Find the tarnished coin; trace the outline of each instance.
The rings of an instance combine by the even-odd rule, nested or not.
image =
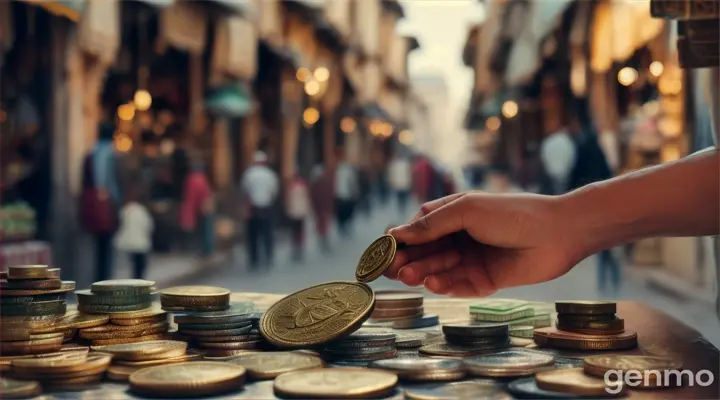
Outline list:
[[[587,315],[579,314],[570,314],[564,313],[558,315],[558,320],[566,321],[571,323],[576,322],[595,322],[612,321],[618,318],[617,317],[616,314],[585,314]]]
[[[370,364],[370,368],[383,369],[397,374],[399,379],[409,381],[447,381],[460,380],[465,376],[465,372],[462,362],[458,360],[444,359],[416,358],[395,358],[375,361]]]
[[[243,366],[248,372],[249,377],[259,380],[262,379],[272,379],[281,374],[294,371],[324,367],[324,363],[320,358],[295,352],[264,352],[262,353],[253,353],[239,356],[228,361],[229,363]]]
[[[617,311],[615,302],[595,301],[559,301],[555,303],[557,313],[566,314],[572,314],[593,315],[600,314],[615,314]]]
[[[115,295],[109,295],[94,293],[89,290],[80,290],[75,292],[79,304],[84,305],[95,305],[118,306],[134,305],[140,303],[149,303],[153,301],[153,293],[123,296]]]
[[[443,343],[437,343],[433,344],[429,344],[424,346],[419,349],[419,353],[429,356],[452,357],[466,357],[483,354],[493,350],[497,350],[503,347],[493,346],[484,346],[486,347],[477,346],[469,347]],[[509,346],[509,340],[505,346],[505,348]]]
[[[435,314],[424,314],[426,315],[405,319],[397,320],[393,321],[392,328],[397,329],[414,329],[425,328],[438,325],[439,323],[439,316]]]
[[[508,391],[516,397],[522,399],[574,399],[578,397],[574,394],[549,391],[541,389],[537,386],[536,379],[533,377],[528,377],[514,380],[508,384]]]
[[[361,329],[344,338],[327,344],[327,349],[334,349],[338,350],[374,347],[381,347],[394,346],[396,337],[396,334],[388,332],[376,332],[369,330]]]
[[[424,297],[422,292],[414,291],[390,290],[380,290],[375,292],[376,300],[376,309],[393,308],[391,309],[412,308],[422,307],[423,303]]]
[[[47,265],[22,265],[18,266],[12,266],[8,267],[7,276],[7,280],[13,280],[20,279],[18,280],[31,279],[44,279],[48,278],[48,269],[49,269]]]
[[[164,397],[181,395],[185,397],[190,396],[196,397],[217,395],[242,389],[245,381],[246,370],[243,366],[222,362],[200,361],[143,368],[129,376],[130,390],[135,393],[143,395],[156,396],[160,395]]]
[[[590,321],[584,322],[574,321],[570,322],[563,319],[559,315],[557,324],[557,328],[561,330],[572,331],[609,331],[621,333],[624,329],[624,319],[616,319],[608,321]]]
[[[91,292],[107,296],[128,296],[148,294],[154,291],[155,283],[154,281],[143,280],[139,279],[119,279],[115,280],[108,280],[95,282],[91,286]]]
[[[395,349],[394,345],[391,345],[379,347],[369,347],[337,348],[339,347],[328,348],[325,350],[326,354],[330,355],[336,358],[359,356],[367,354],[386,353],[394,351]]]
[[[425,344],[425,341],[428,337],[427,333],[419,332],[402,332],[397,335],[395,345],[398,349],[414,348],[418,348]]]
[[[47,271],[47,278],[50,279],[60,279],[61,277],[61,269],[59,268],[48,268]]]
[[[121,312],[136,311],[146,309],[151,307],[152,303],[150,302],[144,302],[146,303],[141,303],[126,305],[111,305],[89,304],[82,304],[78,305],[78,310],[83,313],[92,314],[111,314],[117,312]]]
[[[232,323],[250,320],[260,320],[255,314],[258,310],[253,302],[230,302],[229,308],[225,310],[212,312],[192,313],[174,315],[174,322],[178,324],[205,324],[228,323]]]
[[[244,335],[220,336],[189,337],[185,337],[190,340],[198,340],[207,343],[211,343],[216,342],[220,343],[225,342],[253,342],[262,341],[262,336],[258,334],[242,334]]]
[[[502,336],[488,337],[484,337],[462,336],[446,335],[444,340],[448,343],[464,346],[474,347],[503,346],[507,344],[508,340],[510,340],[511,344],[513,339],[506,335]]]
[[[367,283],[375,280],[380,277],[385,270],[390,266],[394,258],[397,247],[396,241],[394,237],[386,234],[375,240],[365,251],[361,256],[356,269],[356,277],[357,281]]]
[[[62,288],[62,282],[58,279],[17,279],[15,280],[0,281],[0,289],[7,290],[50,290]]]
[[[442,330],[445,335],[467,337],[486,337],[507,336],[509,331],[509,325],[504,323],[487,323],[485,324],[468,325],[460,324],[447,324],[442,326]]]
[[[362,368],[349,368],[327,368],[297,371],[283,374],[274,379],[274,389],[275,395],[300,398],[328,398],[332,399],[339,398],[362,398],[386,396],[392,393],[397,383],[397,375],[388,372]]]
[[[581,396],[596,396],[600,397],[619,396],[624,395],[626,388],[622,380],[611,382],[586,375],[581,367],[573,369],[564,369],[544,371],[537,373],[535,379],[539,388],[544,390],[557,392],[570,393]]]
[[[21,304],[3,305],[0,309],[0,315],[4,316],[41,316],[63,314],[66,312],[67,306],[65,300],[56,300],[52,301],[45,301]]]
[[[670,358],[646,356],[628,355],[599,355],[595,356],[586,357],[583,362],[583,367],[586,374],[601,378],[605,377],[606,372],[611,371],[641,371],[643,372],[650,371],[655,373],[643,374],[651,379],[643,379],[638,385],[642,387],[655,387],[665,384],[671,384],[674,382],[664,382],[662,378],[667,371],[680,371],[683,365],[676,360]]]
[[[406,388],[405,393],[406,399],[415,400],[461,400],[474,399],[497,400],[511,400],[510,396],[504,392],[496,382],[488,380],[474,380],[469,381],[439,384],[428,384],[419,386],[415,386]]]
[[[368,352],[346,353],[341,354],[335,353],[331,353],[327,352],[326,354],[331,357],[335,360],[352,361],[372,361],[379,360],[397,358],[397,350],[393,348],[391,349],[381,349],[384,351],[376,352]]]
[[[488,377],[510,377],[525,376],[534,374],[539,368],[552,365],[554,361],[554,357],[546,354],[541,354],[534,352],[527,352],[512,350],[468,358],[463,360],[465,366],[469,373],[477,376]]]
[[[40,394],[42,390],[39,382],[35,381],[17,380],[5,377],[0,377],[0,398],[5,399],[12,399],[29,398]]]
[[[289,295],[275,303],[266,311],[261,320],[260,327],[261,332],[267,341],[276,346],[292,348],[312,346],[326,343],[341,337],[357,329],[369,316],[373,309],[374,297],[372,290],[366,284],[355,282],[330,282],[308,288]]]
[[[136,343],[111,345],[107,346],[93,346],[91,350],[112,354],[117,360],[129,360],[138,361],[156,359],[158,355],[162,355],[175,350],[182,350],[183,355],[187,348],[187,343],[179,341],[166,341],[156,341]]]
[[[69,292],[75,290],[75,281],[61,281],[60,287],[55,289],[9,289],[1,288],[4,290],[0,290],[0,297],[15,296],[30,296],[63,293]]]

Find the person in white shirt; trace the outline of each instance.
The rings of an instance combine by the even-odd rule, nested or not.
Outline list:
[[[253,164],[244,173],[241,180],[241,191],[248,207],[246,218],[246,235],[248,243],[248,249],[250,268],[256,268],[260,263],[260,247],[262,246],[264,253],[266,266],[272,264],[274,253],[274,245],[272,225],[272,208],[276,201],[280,190],[280,184],[278,174],[267,165],[267,157],[264,152],[259,151],[254,154]]]
[[[576,146],[567,129],[563,129],[552,134],[543,140],[541,145],[540,154],[543,166],[553,185],[553,194],[562,194],[566,192],[568,180],[575,164],[576,154]]]
[[[136,279],[143,279],[146,271],[148,254],[152,248],[152,235],[154,228],[154,222],[148,210],[138,200],[137,189],[128,189],[127,199],[125,205],[121,208],[119,218],[119,229],[115,237],[115,247],[120,251],[125,252],[129,255],[133,268],[133,277]]]
[[[389,166],[388,170],[390,186],[397,196],[397,204],[399,213],[404,216],[406,212],[412,186],[412,170],[410,162],[406,157],[397,156],[394,157]]]
[[[303,257],[304,243],[304,236],[305,220],[310,216],[311,205],[309,189],[306,181],[296,172],[295,176],[288,188],[286,206],[286,212],[291,224],[293,248],[293,259],[296,261],[301,261]]]
[[[342,236],[349,237],[351,233],[351,225],[355,207],[359,196],[359,177],[356,168],[343,159],[341,159],[338,164],[335,176],[335,197],[336,205],[335,209],[339,231]]]

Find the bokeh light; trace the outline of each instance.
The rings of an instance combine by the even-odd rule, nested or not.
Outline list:
[[[151,107],[152,103],[152,97],[147,90],[139,90],[135,93],[133,101],[135,108],[139,111],[146,111]]]
[[[309,107],[304,111],[303,115],[303,119],[306,124],[310,125],[314,125],[319,119],[320,115],[319,111],[315,108],[313,107]]]
[[[320,67],[315,70],[314,75],[315,79],[320,82],[324,82],[328,80],[330,75],[328,68],[324,67]]]
[[[618,80],[621,85],[625,86],[629,86],[633,84],[637,80],[638,76],[638,71],[631,67],[623,67],[618,73]]]
[[[514,101],[510,100],[505,102],[502,106],[502,113],[505,118],[510,119],[515,117],[518,113],[519,109],[518,104]]]

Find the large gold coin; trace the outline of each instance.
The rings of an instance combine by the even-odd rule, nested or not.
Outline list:
[[[48,265],[22,265],[20,266],[12,266],[8,268],[7,279],[11,280],[16,279],[44,279],[48,278]]]
[[[395,238],[390,235],[384,235],[372,242],[362,255],[358,263],[356,270],[356,279],[360,282],[370,282],[376,280],[392,264],[397,248],[397,244]]]
[[[241,366],[222,362],[200,361],[144,368],[133,373],[129,378],[131,391],[143,395],[160,395],[164,397],[179,396],[185,397],[192,396],[196,397],[217,395],[241,389],[244,385],[246,370]]]
[[[9,399],[28,398],[41,394],[41,387],[38,381],[22,381],[4,377],[0,377],[0,398],[5,399]]]
[[[384,371],[361,368],[324,368],[320,369],[305,370],[286,373],[279,376],[274,380],[274,390],[277,395],[281,396],[301,398],[322,398],[327,399],[348,398],[362,398],[386,396],[392,393],[397,383],[398,379],[395,374]]]
[[[257,380],[264,379],[272,379],[283,373],[307,369],[321,368],[325,366],[324,362],[319,358],[314,356],[292,352],[265,352],[263,353],[253,353],[239,356],[228,361],[233,364],[241,365],[247,370],[250,377]]]
[[[374,295],[372,291],[366,284],[354,282],[330,282],[311,287],[289,295],[273,304],[263,315],[260,324],[260,331],[267,341],[279,347],[296,348],[324,344],[354,331],[358,329],[371,313],[374,306]]]
[[[604,380],[589,376],[585,374],[582,368],[571,368],[569,369],[562,369],[539,372],[536,375],[537,386],[541,389],[551,391],[566,393],[570,393],[580,396],[596,396],[600,397],[619,396],[623,395],[626,388],[622,381],[611,382],[608,386]]]
[[[162,358],[156,356],[176,350],[181,350],[185,352],[187,348],[187,342],[160,340],[158,341],[153,341],[137,343],[122,344],[103,346],[92,346],[92,350],[112,354],[117,360],[134,360],[138,361]]]
[[[662,385],[666,371],[678,371],[682,369],[682,364],[676,360],[670,358],[649,356],[621,355],[601,355],[585,357],[583,361],[583,367],[586,374],[601,378],[604,378],[607,371],[633,371],[650,372],[646,375],[649,379],[642,379],[639,383],[639,387],[656,387]],[[672,384],[676,382],[665,382],[665,384]]]

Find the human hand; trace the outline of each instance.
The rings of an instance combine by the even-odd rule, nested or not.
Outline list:
[[[500,289],[543,282],[562,276],[584,257],[574,250],[568,217],[564,215],[560,198],[527,194],[498,195],[483,193],[460,193],[424,204],[419,212],[409,223],[393,229],[389,232],[398,242],[409,245],[396,253],[393,263],[385,272],[386,277],[399,280],[410,286],[424,285],[430,292],[462,297],[487,296]]]

